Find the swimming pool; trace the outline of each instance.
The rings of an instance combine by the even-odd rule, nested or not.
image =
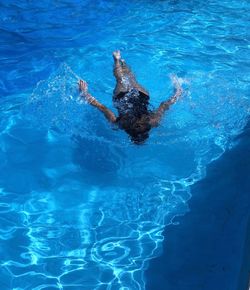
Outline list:
[[[145,271],[152,259],[161,255],[164,228],[175,223],[175,216],[181,216],[184,221],[192,195],[191,186],[205,177],[207,166],[236,144],[235,136],[241,133],[247,122],[249,111],[249,28],[248,16],[250,5],[247,1],[172,1],[53,1],[32,2],[6,1],[1,4],[1,38],[0,42],[1,62],[0,74],[1,110],[0,126],[1,162],[0,187],[1,289],[35,289],[138,290],[147,289]],[[172,86],[168,76],[170,72],[177,75],[186,91],[179,102],[170,110],[160,126],[154,130],[146,144],[142,146],[132,145],[125,133],[112,128],[96,110],[80,100],[78,95],[77,82],[79,76],[89,82],[90,92],[110,108],[114,81],[112,74],[112,50],[120,48],[124,57],[133,68],[139,80],[150,91],[152,107],[156,106],[172,94]]]

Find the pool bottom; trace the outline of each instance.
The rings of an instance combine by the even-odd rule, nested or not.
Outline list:
[[[246,290],[249,278],[250,258],[245,254],[249,252],[247,241],[250,233],[248,225],[249,221],[250,195],[249,197],[250,182],[248,174],[250,170],[250,157],[249,153],[250,143],[250,126],[248,125],[241,137],[238,145],[208,167],[207,177],[193,186],[191,190],[192,196],[190,203],[190,212],[183,217],[178,218],[180,225],[167,227],[165,233],[164,252],[162,256],[151,261],[149,268],[146,273],[147,290],[213,290],[225,289],[230,290]]]

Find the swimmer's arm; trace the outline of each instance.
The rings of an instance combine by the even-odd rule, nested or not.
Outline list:
[[[84,97],[87,102],[91,105],[99,109],[104,115],[107,119],[109,121],[112,123],[115,123],[116,121],[116,117],[114,113],[105,106],[99,102],[88,92],[87,83],[84,81],[80,80],[79,83],[79,89],[81,93],[81,96]]]
[[[102,112],[109,122],[114,123],[116,122],[116,117],[114,113],[109,109],[105,106],[96,100],[93,96],[88,93],[85,97],[88,103],[97,108]]]
[[[168,100],[161,103],[157,110],[153,112],[151,116],[150,121],[152,127],[157,127],[159,124],[165,112],[165,111],[169,109],[171,105],[175,104],[183,92],[183,90],[180,85],[177,78],[174,76],[172,76],[171,78],[174,86],[175,92],[173,96]]]

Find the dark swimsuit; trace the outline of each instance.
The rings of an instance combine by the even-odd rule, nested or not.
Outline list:
[[[139,144],[143,143],[148,137],[148,133],[151,128],[150,121],[150,116],[151,112],[148,108],[149,104],[149,96],[143,88],[137,83],[135,78],[131,71],[127,67],[123,61],[122,67],[124,71],[117,73],[117,83],[114,92],[113,100],[114,106],[118,111],[119,115],[116,120],[116,124],[122,129],[126,131],[130,135],[132,142]]]
[[[125,116],[123,115],[139,118],[143,115],[148,115],[149,96],[143,93],[137,89],[136,88],[132,88],[127,92],[121,92],[113,98],[114,105],[118,111],[120,117],[121,116]]]
[[[136,88],[132,88],[127,92],[121,92],[117,95],[115,95],[113,99],[114,105],[118,111],[119,115],[116,122],[119,127],[127,132],[131,136],[131,140],[135,143],[140,144],[144,142],[148,137],[148,133],[151,128],[149,121],[148,123],[150,112],[148,109],[149,101],[149,96],[143,93]]]

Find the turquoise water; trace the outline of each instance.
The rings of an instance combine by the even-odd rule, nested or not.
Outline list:
[[[185,213],[189,210],[188,201],[193,196],[189,187],[206,176],[206,166],[236,144],[235,137],[241,132],[247,121],[249,113],[249,16],[250,4],[246,1],[194,1],[190,3],[178,1],[98,1],[62,1],[34,3],[26,2],[6,2],[1,4],[0,75],[1,108],[0,129],[0,168],[0,235],[1,289],[36,289],[137,290],[148,289],[144,272],[153,257],[161,256],[164,227],[174,223],[174,217],[181,214],[185,220]],[[111,128],[102,115],[78,98],[77,80],[81,77],[89,83],[90,92],[107,106],[112,108],[111,96],[115,83],[112,73],[112,50],[119,49],[136,74],[138,79],[150,92],[152,107],[156,106],[171,95],[173,90],[169,77],[170,72],[176,74],[185,89],[184,95],[166,115],[160,127],[156,128],[145,145],[138,146],[131,144],[125,133]]]

